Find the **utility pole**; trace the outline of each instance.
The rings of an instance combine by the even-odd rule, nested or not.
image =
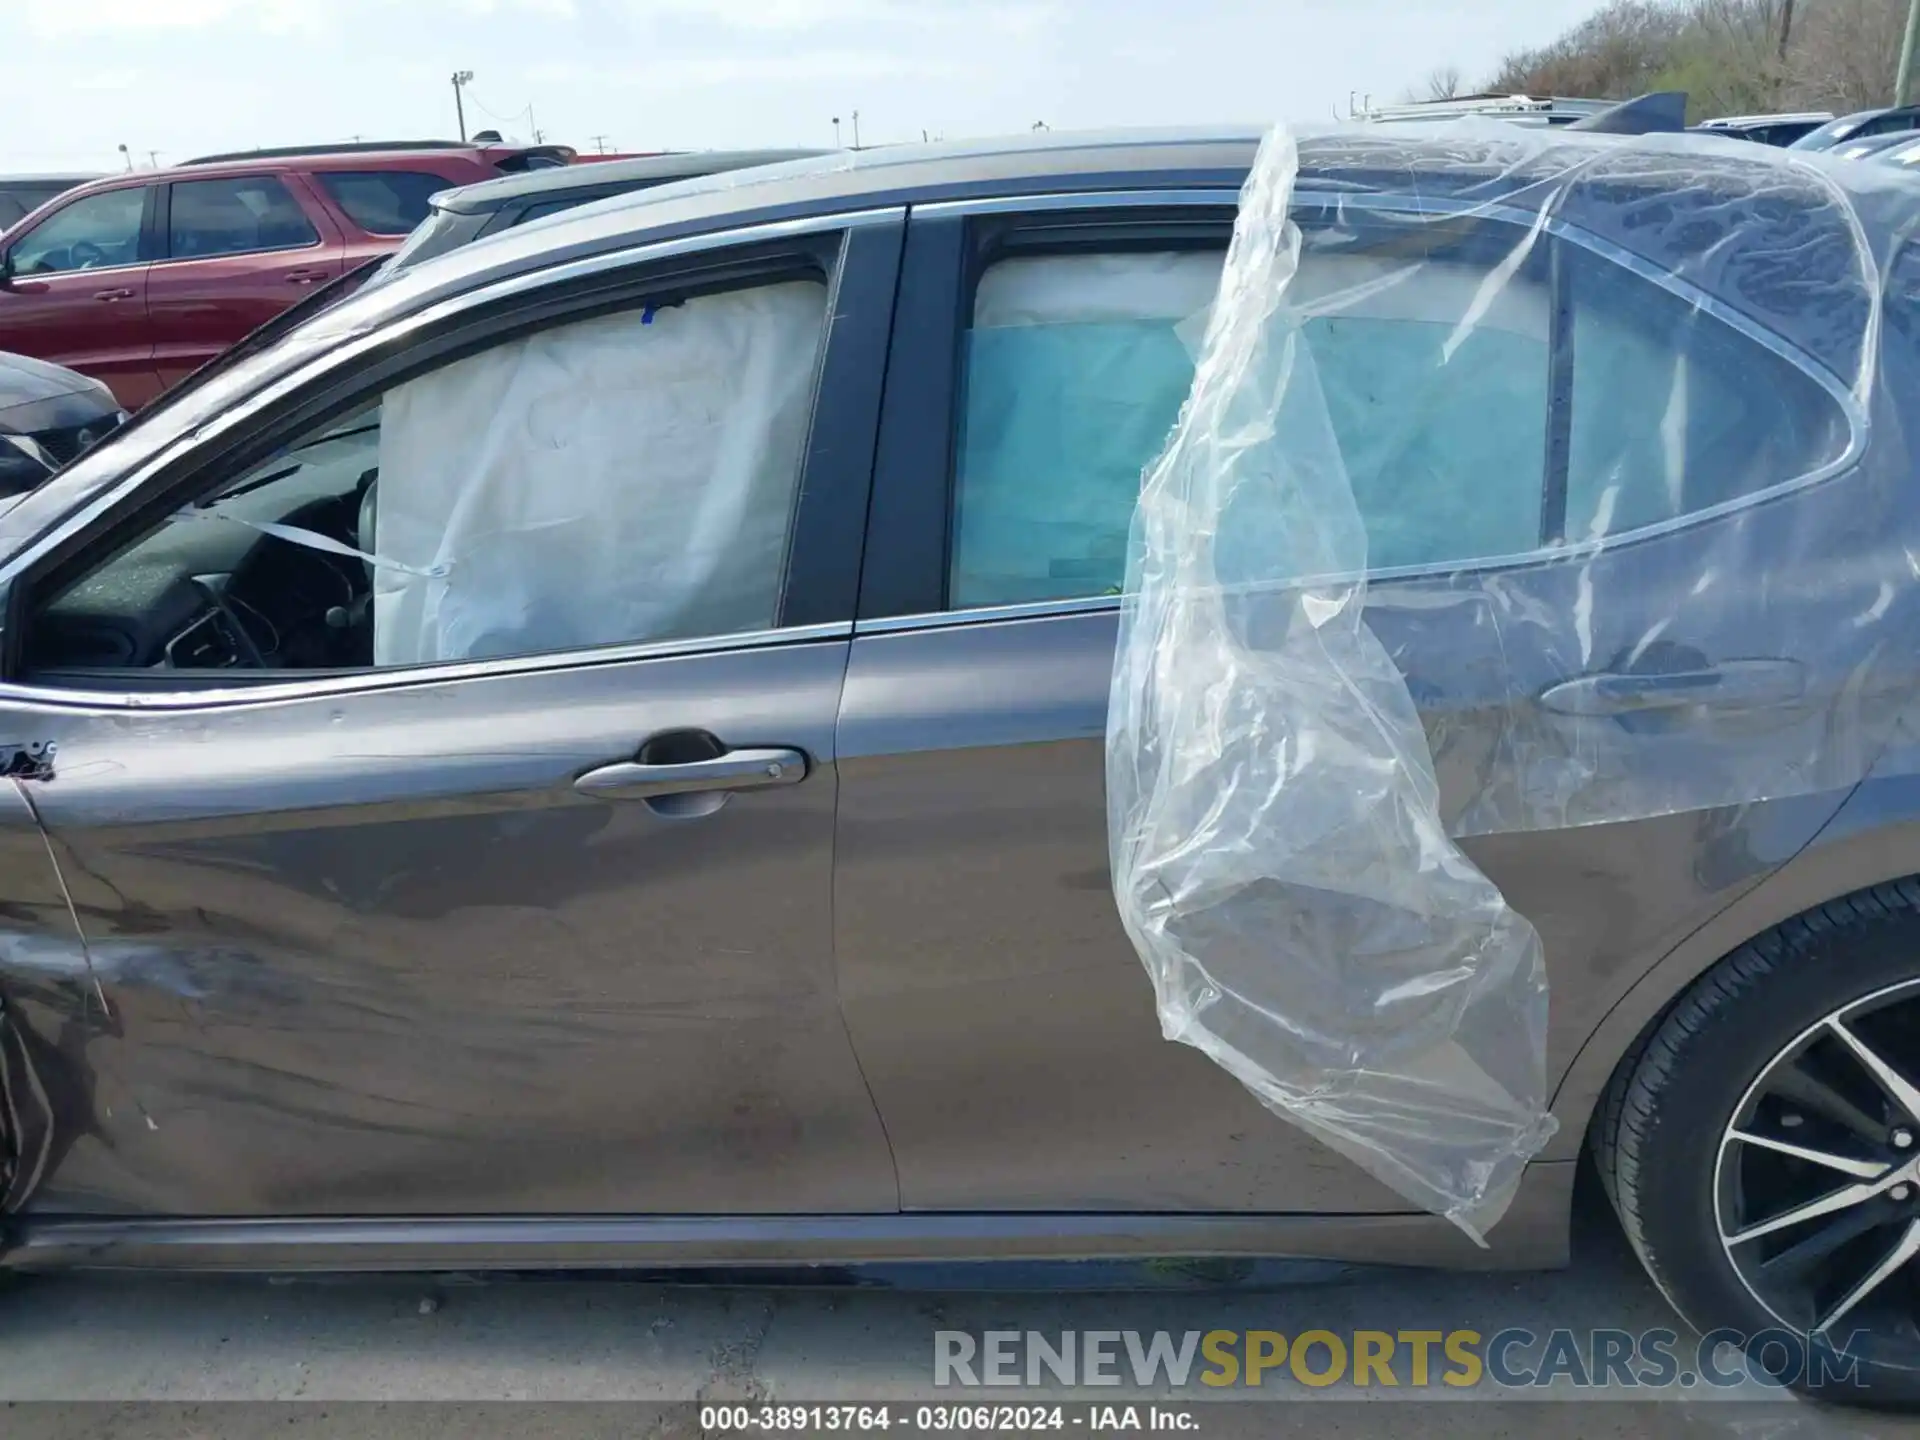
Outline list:
[[[527,108],[528,119],[533,141],[536,145],[544,143],[544,137],[537,124],[537,120],[535,117],[533,104],[530,102]]]
[[[463,89],[474,77],[474,72],[470,70],[461,70],[453,73],[451,79],[455,97],[459,136],[462,143],[467,141],[467,131],[464,118]]]
[[[156,150],[149,150],[150,168],[158,169],[157,156],[159,152]]]
[[[857,151],[860,147],[859,121],[860,112],[856,109],[851,112],[853,147]],[[1914,0],[1916,7],[1920,7],[1920,0]]]
[[[1917,37],[1920,38],[1920,0],[1910,0],[1909,12],[1905,29],[1898,68],[1894,101],[1895,105],[1905,105],[1910,101],[1912,69]]]
[[[596,147],[596,152],[603,155],[607,153],[607,141],[608,137],[604,135],[596,135],[591,137]]]

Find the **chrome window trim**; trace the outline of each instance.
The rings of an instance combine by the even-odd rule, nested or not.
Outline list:
[[[951,628],[1002,621],[1069,617],[1079,615],[1118,612],[1122,604],[1121,597],[1108,595],[1078,599],[1048,600],[989,606],[980,606],[948,611],[859,620],[854,625],[855,636],[911,632]]]
[[[479,660],[364,670],[240,686],[163,691],[87,690],[0,680],[0,703],[28,705],[44,710],[120,711],[174,713],[335,698],[366,693],[681,658],[849,639],[854,629],[852,622],[831,622],[808,626],[782,627],[735,634]],[[212,676],[219,671],[179,672]]]
[[[143,260],[125,264],[79,269],[47,271],[23,272],[15,278],[32,282],[39,282],[83,276],[91,277],[116,275],[149,268],[155,262]]]
[[[289,255],[327,248],[324,238],[319,236],[316,228],[316,239],[296,246],[284,246],[221,252],[216,254],[188,256],[170,256],[145,263],[154,268],[180,266],[261,255]],[[170,248],[172,238],[170,230],[167,239]]]
[[[1753,492],[1634,529],[1507,554],[1367,570],[1363,578],[1378,582],[1495,571],[1593,557],[1612,547],[1659,538],[1822,483],[1857,465],[1871,437],[1871,417],[1852,388],[1823,362],[1751,318],[1631,252],[1565,220],[1506,205],[1381,192],[1371,194],[1306,185],[1295,190],[1294,207],[1359,209],[1384,213],[1483,217],[1530,230],[1537,228],[1569,241],[1675,296],[1774,354],[1818,385],[1839,408],[1847,424],[1848,441],[1836,457],[1810,471]],[[1239,202],[1239,191],[1196,189],[1083,192],[995,197],[913,206],[914,216],[1002,214]],[[1071,614],[1119,606],[1115,597],[1086,597],[1081,600],[964,608],[930,615],[859,621],[857,634],[930,628],[995,620]],[[1302,578],[1323,582],[1350,582],[1360,577],[1350,574]]]
[[[1240,196],[1238,187],[1197,187],[1178,189],[1061,192],[1023,196],[999,196],[915,204],[911,212],[917,217],[975,216],[1008,213],[1041,212],[1165,206],[1217,205],[1237,208]]]

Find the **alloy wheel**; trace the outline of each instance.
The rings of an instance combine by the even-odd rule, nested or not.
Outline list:
[[[1920,1345],[1915,1322],[1920,1250],[1920,1005],[1920,981],[1907,981],[1841,1006],[1802,1032],[1761,1069],[1720,1137],[1714,1177],[1716,1223],[1728,1261],[1752,1297],[1784,1327],[1843,1343],[1849,1332],[1870,1331],[1877,1338],[1904,1335]]]

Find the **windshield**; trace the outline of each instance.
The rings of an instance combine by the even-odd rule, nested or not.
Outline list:
[[[1830,148],[1848,138],[1878,112],[1861,112],[1836,118],[1812,130],[1791,144],[1788,148],[1799,150],[1822,150]]]
[[[299,302],[250,333],[236,344],[192,373],[135,416],[126,427],[130,429],[174,400],[197,389],[210,379],[228,370],[236,363],[263,350],[312,318],[354,295],[372,280],[385,262],[382,257],[367,262],[314,291]]]
[[[420,259],[424,252],[430,252],[434,240],[450,222],[450,213],[436,206],[399,248],[381,262],[369,278],[369,284],[386,278]]]

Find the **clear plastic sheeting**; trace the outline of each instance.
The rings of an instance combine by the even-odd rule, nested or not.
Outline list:
[[[1409,1198],[1479,1236],[1503,1214],[1527,1161],[1548,1140],[1545,967],[1537,933],[1454,841],[1477,834],[1608,824],[1852,787],[1875,765],[1920,677],[1920,513],[1898,399],[1914,386],[1909,201],[1894,182],[1706,137],[1584,137],[1473,123],[1423,135],[1270,135],[1251,173],[1186,405],[1138,500],[1108,719],[1109,818],[1115,898],[1154,983],[1166,1036],[1199,1047],[1257,1095]]]
[[[826,288],[817,282],[792,282],[705,296],[543,331],[432,372],[385,395],[379,435],[379,480],[371,499],[374,603],[374,662],[392,666],[747,631],[774,626],[826,312]]]
[[[950,577],[950,602],[962,608],[1116,592],[1125,573],[1128,527],[1139,484],[1140,458],[1158,448],[1190,389],[1193,363],[1177,327],[1208,309],[1219,283],[1221,257],[1217,251],[1023,257],[995,263],[980,277],[968,341],[965,417],[960,436],[957,509]]]

